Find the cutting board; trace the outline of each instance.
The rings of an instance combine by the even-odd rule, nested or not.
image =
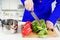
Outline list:
[[[60,35],[58,35],[56,27],[54,27],[54,31],[53,32],[50,30],[48,30],[48,35],[45,37],[58,37]],[[31,32],[29,35],[25,36],[22,35],[23,38],[39,38],[39,35],[35,33]],[[23,23],[24,25],[24,21],[21,25],[21,27]]]
[[[57,35],[56,31],[53,31],[53,32],[50,30],[48,30],[48,35],[45,37],[58,37],[58,33]],[[39,38],[39,35],[35,33],[31,32],[29,35],[25,36],[22,37],[26,38]]]

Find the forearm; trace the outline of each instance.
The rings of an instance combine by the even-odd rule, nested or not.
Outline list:
[[[57,3],[57,4],[54,10],[51,14],[49,18],[50,22],[51,21],[54,25],[60,16],[60,3]]]

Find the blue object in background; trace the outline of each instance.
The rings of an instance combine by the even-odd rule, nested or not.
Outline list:
[[[34,11],[36,15],[37,15],[39,19],[44,19],[45,21],[48,20],[52,22],[54,25],[60,16],[60,0],[56,0],[57,4],[56,2],[56,6],[53,12],[52,11],[52,2],[56,1],[54,0],[42,0],[41,4],[40,1],[41,0],[33,0],[34,6]],[[23,18],[22,21],[24,22],[29,21],[33,22],[31,21],[35,20],[31,14],[30,15],[31,12],[25,9]],[[23,4],[24,6],[24,1],[26,0],[21,0],[21,1]]]

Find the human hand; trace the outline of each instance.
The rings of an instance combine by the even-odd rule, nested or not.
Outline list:
[[[23,3],[25,4],[25,8],[30,11],[33,10],[33,6],[34,4],[32,0],[27,0]]]
[[[47,20],[46,23],[47,29],[53,29],[53,27],[54,27],[52,22]]]

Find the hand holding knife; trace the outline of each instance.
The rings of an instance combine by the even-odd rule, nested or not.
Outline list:
[[[31,14],[38,23],[41,27],[41,24],[39,19],[35,13],[33,12],[35,11],[31,11]],[[53,32],[55,30],[47,28],[47,30],[51,30]]]

